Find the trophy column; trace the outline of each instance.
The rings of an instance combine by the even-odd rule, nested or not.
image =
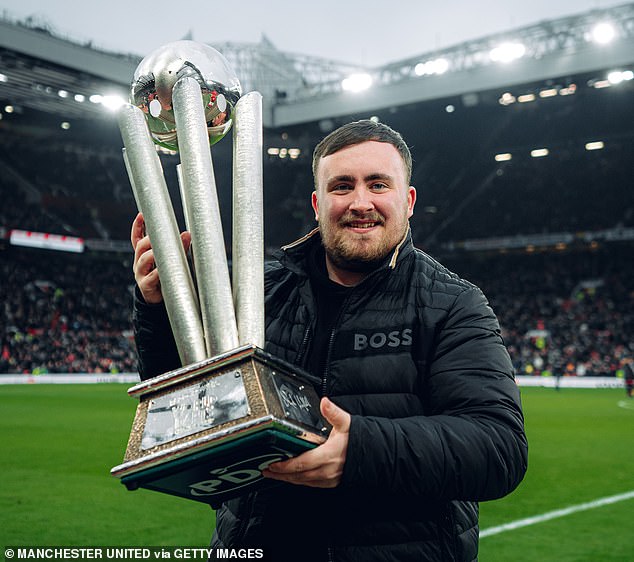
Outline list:
[[[183,367],[138,384],[127,392],[140,399],[123,462],[110,471],[130,489],[142,487],[214,505],[258,487],[274,484],[260,473],[268,464],[297,455],[324,442],[329,429],[319,410],[318,382],[305,372],[263,351],[265,341],[263,259],[262,136],[261,95],[255,91],[241,97],[241,86],[225,58],[211,47],[185,40],[167,44],[142,60],[133,77],[131,103],[120,110],[119,121],[125,147],[124,158],[139,210],[143,213],[154,253],[165,303]],[[234,125],[233,189],[233,288],[230,283],[212,161],[209,146],[223,138]],[[195,275],[190,274],[161,166],[154,143],[180,152],[179,180],[188,228],[191,232]]]

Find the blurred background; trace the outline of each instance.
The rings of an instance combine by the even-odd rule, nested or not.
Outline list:
[[[505,338],[519,375],[623,377],[623,363],[633,355],[634,133],[634,3],[592,9],[501,31],[374,66],[281,50],[264,34],[256,42],[230,41],[211,43],[232,63],[245,91],[258,90],[264,95],[265,240],[267,255],[315,226],[310,206],[312,149],[321,138],[344,122],[364,118],[379,120],[401,132],[412,149],[418,201],[411,223],[416,245],[484,289],[501,321]],[[0,280],[2,294],[0,373],[135,373],[135,353],[130,337],[131,253],[128,230],[137,210],[121,156],[122,143],[113,110],[128,97],[130,78],[144,53],[129,54],[124,20],[121,51],[102,49],[61,32],[42,15],[17,18],[6,10],[0,24]],[[227,243],[229,249],[232,141],[230,135],[212,148]],[[162,151],[161,158],[178,216],[182,214],[176,179],[177,154]],[[327,43],[346,61],[348,39],[356,29],[352,19],[347,33],[337,32]],[[387,20],[381,29],[372,30],[371,45],[398,31]],[[102,20],[111,44],[117,44],[116,28]],[[350,40],[350,54],[362,48]]]

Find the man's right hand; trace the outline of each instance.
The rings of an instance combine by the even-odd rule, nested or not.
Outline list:
[[[131,241],[134,252],[134,259],[133,270],[136,283],[146,303],[151,304],[156,304],[162,302],[163,298],[161,290],[160,281],[154,258],[154,254],[149,237],[146,233],[144,218],[142,214],[138,213],[132,224],[131,235]],[[189,232],[182,232],[181,238],[186,253],[191,245],[191,236]]]

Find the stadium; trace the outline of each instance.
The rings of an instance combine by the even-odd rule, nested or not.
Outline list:
[[[420,195],[411,222],[415,245],[484,290],[499,319],[521,388],[530,446],[529,472],[517,491],[504,499],[481,504],[480,560],[624,561],[634,559],[629,532],[634,488],[632,484],[634,405],[624,393],[624,367],[634,356],[634,2],[516,29],[372,69],[280,51],[266,38],[257,44],[229,43],[214,45],[232,63],[245,91],[258,90],[264,96],[264,219],[266,257],[313,228],[311,152],[321,138],[345,122],[373,118],[403,133],[414,158],[412,181]],[[4,438],[1,542],[5,546],[36,545],[207,546],[214,513],[200,505],[147,491],[127,492],[108,472],[121,461],[135,408],[125,389],[138,378],[131,326],[131,302],[134,285],[129,229],[137,209],[121,153],[121,136],[110,105],[128,97],[129,81],[142,56],[101,51],[22,21],[0,20],[0,160],[2,195],[0,210],[0,270],[3,299],[0,370]],[[230,250],[232,142],[230,136],[212,147],[226,246]],[[179,154],[163,150],[160,156],[179,221],[184,225],[176,174]]]

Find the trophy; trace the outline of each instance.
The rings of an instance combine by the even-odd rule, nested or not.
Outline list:
[[[138,209],[143,213],[161,282],[163,297],[182,366],[132,387],[127,393],[139,400],[123,463],[110,470],[130,490],[141,487],[215,505],[255,488],[274,484],[260,473],[271,463],[294,456],[325,442],[329,427],[320,412],[314,377],[264,351],[264,335],[262,145],[262,100],[258,91],[242,95],[240,83],[224,57],[212,47],[190,41],[178,41],[162,46],[142,60],[134,73],[130,103],[121,107],[118,118],[124,144],[123,155]],[[230,281],[210,147],[222,139],[233,127],[232,206],[232,275]],[[186,227],[191,232],[192,268],[185,253],[156,145],[180,152],[178,177]]]

